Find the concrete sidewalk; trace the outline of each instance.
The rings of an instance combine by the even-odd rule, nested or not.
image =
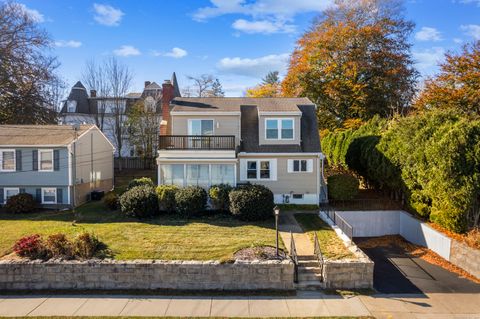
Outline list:
[[[215,296],[211,297],[167,296],[127,296],[119,295],[37,296],[0,296],[0,316],[162,316],[197,317],[305,317],[338,316],[373,316],[377,318],[433,318],[438,319],[449,318],[480,319],[480,294],[381,295],[344,297],[337,295],[326,295],[320,292],[298,292],[297,296],[285,297],[247,296]]]

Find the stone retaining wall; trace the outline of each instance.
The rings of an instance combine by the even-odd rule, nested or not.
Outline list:
[[[195,290],[293,290],[294,267],[292,261],[238,262],[229,264],[216,262],[143,260],[139,261],[108,261],[0,261],[0,290],[82,289],[105,290],[126,290],[163,289]]]
[[[374,263],[368,259],[366,260],[349,260],[327,261],[325,262],[323,272],[325,288],[336,289],[368,289],[373,288],[373,277]]]
[[[475,277],[480,279],[480,250],[478,249],[472,248],[456,240],[451,240],[450,262],[459,267],[463,269]]]

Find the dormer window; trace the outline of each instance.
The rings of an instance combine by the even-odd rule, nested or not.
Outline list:
[[[294,140],[294,119],[265,119],[265,138],[268,140]]]
[[[76,111],[77,101],[73,100],[69,100],[68,102],[67,100],[67,112],[70,113],[75,113]]]

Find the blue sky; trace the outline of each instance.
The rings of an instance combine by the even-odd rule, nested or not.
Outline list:
[[[80,78],[85,61],[93,58],[99,61],[110,55],[115,55],[134,71],[135,79],[132,91],[140,91],[145,80],[160,82],[170,78],[172,71],[176,72],[181,88],[189,86],[188,75],[212,74],[220,79],[228,96],[241,96],[246,88],[257,84],[263,75],[270,70],[285,72],[289,55],[292,51],[299,36],[310,26],[313,19],[330,4],[330,0],[139,0],[108,1],[65,0],[19,0],[50,34],[56,43],[53,53],[58,56],[61,63],[60,73],[70,86]],[[413,52],[418,68],[424,76],[432,74],[436,71],[436,64],[447,50],[458,51],[463,43],[480,38],[480,0],[406,0],[405,5],[407,18],[416,23],[416,29],[412,36]]]

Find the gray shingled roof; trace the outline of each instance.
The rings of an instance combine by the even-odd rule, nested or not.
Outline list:
[[[91,106],[89,102],[89,97],[86,89],[84,85],[79,81],[73,86],[67,99],[64,103],[62,109],[60,113],[67,113],[67,102],[71,100],[77,101],[76,113],[84,113],[88,114],[92,112]]]
[[[0,145],[3,146],[26,145],[24,146],[36,145],[40,146],[47,145],[69,145],[75,138],[75,134],[72,125],[0,125]],[[78,132],[78,136],[94,126],[95,125],[80,125],[80,128]]]
[[[236,97],[211,97],[189,98],[182,97],[184,98],[176,98],[171,102],[174,106],[173,111],[178,112],[202,112],[206,111],[227,112],[240,112],[240,107],[243,105],[255,105],[260,112],[298,112],[299,110],[298,105],[314,105],[308,98],[258,98]]]

